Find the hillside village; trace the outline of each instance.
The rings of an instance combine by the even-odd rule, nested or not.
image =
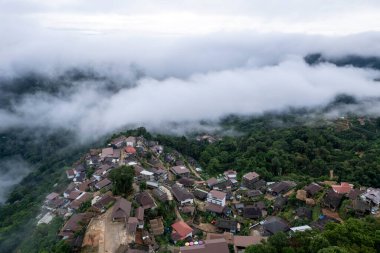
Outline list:
[[[273,182],[266,181],[252,168],[251,172],[241,175],[238,168],[232,168],[219,175],[209,176],[198,165],[194,160],[183,156],[175,150],[165,147],[159,143],[140,136],[121,136],[113,139],[105,148],[91,150],[80,160],[65,172],[69,183],[62,192],[51,192],[46,197],[38,223],[49,223],[56,216],[65,218],[65,222],[59,233],[60,238],[70,244],[74,252],[162,252],[201,253],[216,252],[221,253],[242,252],[250,245],[259,244],[278,232],[285,232],[289,236],[309,230],[323,230],[329,222],[340,223],[349,215],[359,217],[367,215],[379,216],[380,189],[355,186],[349,182],[338,182],[330,170],[330,181],[305,183],[286,180]],[[121,167],[134,173],[133,182],[129,193],[122,196],[114,195],[114,182],[110,176],[111,172]],[[197,141],[217,141],[217,137],[207,136],[199,136]]]

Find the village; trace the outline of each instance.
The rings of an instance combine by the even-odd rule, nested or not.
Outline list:
[[[367,215],[379,216],[380,189],[355,186],[348,182],[338,182],[330,170],[330,181],[304,183],[286,180],[273,182],[265,181],[253,168],[250,172],[240,175],[239,168],[232,168],[219,175],[209,177],[196,162],[183,156],[175,150],[168,149],[156,141],[147,140],[141,136],[122,136],[112,139],[107,147],[92,150],[69,169],[65,171],[69,183],[63,191],[52,192],[47,195],[38,220],[38,224],[51,222],[54,217],[64,217],[65,222],[59,233],[60,237],[71,245],[74,252],[118,252],[162,252],[201,253],[216,252],[220,253],[243,252],[247,246],[263,243],[269,237],[279,232],[285,232],[289,236],[309,230],[322,230],[330,222],[341,223],[346,214],[361,217]],[[109,173],[122,166],[127,166],[133,173],[132,193],[124,197],[112,194],[113,183]],[[197,141],[217,141],[211,136],[200,136]]]

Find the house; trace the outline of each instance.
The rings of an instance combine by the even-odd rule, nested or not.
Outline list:
[[[205,206],[206,211],[217,214],[220,214],[224,213],[225,207],[226,206],[217,205],[219,204],[211,203],[207,202]]]
[[[267,218],[263,224],[264,234],[269,235],[273,235],[278,232],[286,232],[290,229],[287,223],[282,218],[274,216]]]
[[[112,140],[110,144],[111,144],[112,147],[117,148],[121,148],[125,146],[126,144],[126,139],[128,139],[124,136],[120,136]]]
[[[138,207],[135,211],[135,215],[138,221],[138,228],[142,229],[144,226],[144,208],[142,207]]]
[[[136,137],[130,136],[125,140],[127,146],[130,146],[135,147],[136,145],[137,140]]]
[[[112,212],[111,217],[113,221],[127,221],[130,216],[132,203],[123,198],[118,198],[113,208]]]
[[[206,200],[207,196],[208,196],[208,192],[204,190],[198,188],[196,189],[195,189],[193,193],[196,198],[203,201]]]
[[[68,179],[73,179],[75,177],[75,173],[74,169],[68,169],[70,170],[66,170],[66,175]]]
[[[135,217],[129,217],[127,222],[126,227],[127,237],[130,239],[127,241],[135,242],[136,232],[136,231],[138,224],[139,223],[137,218]]]
[[[224,177],[228,180],[229,179],[235,179],[236,181],[237,176],[237,172],[233,170],[228,170],[223,173]]]
[[[266,181],[262,179],[259,180],[253,183],[253,188],[257,190],[264,190],[266,189],[266,185],[267,185]]]
[[[140,178],[141,180],[150,181],[154,181],[154,173],[146,170],[144,170],[140,172]]]
[[[364,200],[360,199],[356,199],[352,201],[352,209],[355,213],[355,214],[359,216],[363,216],[370,213],[371,211],[371,207],[369,203]]]
[[[243,217],[249,219],[260,219],[262,216],[262,209],[257,206],[252,205],[248,205],[243,208]]]
[[[81,183],[85,181],[86,180],[86,176],[85,172],[78,172],[77,174],[76,172],[75,178],[74,176],[73,182],[77,183]]]
[[[49,194],[48,194],[45,199],[46,199],[46,202],[49,202],[54,200],[58,198],[59,196],[59,194],[54,192],[53,192]]]
[[[221,238],[219,239],[206,240],[201,244],[199,244],[190,246],[186,246],[180,247],[180,252],[183,253],[216,253],[214,252],[223,253],[230,253],[229,248],[227,243],[225,239]]]
[[[196,180],[186,177],[182,177],[178,180],[176,181],[186,187],[192,187],[194,185],[195,181]]]
[[[255,182],[259,181],[260,177],[258,173],[254,172],[250,172],[246,174],[242,177],[242,185],[245,187],[249,189],[255,189],[254,184]]]
[[[82,228],[84,226],[88,224],[92,216],[90,213],[81,213],[77,214],[73,214],[60,231],[59,236],[60,236],[64,239],[70,239],[74,238],[75,234],[75,233],[79,232]]]
[[[150,229],[151,229],[153,235],[155,236],[162,235],[164,232],[164,227],[162,217],[154,219],[153,219],[149,221],[150,225]]]
[[[105,195],[95,197],[92,202],[92,210],[93,210],[100,213],[104,213],[107,209],[115,200],[116,199],[109,194],[103,194]]]
[[[282,182],[277,182],[273,184],[268,187],[268,192],[269,192],[274,196],[275,196],[286,193],[287,192],[292,188],[296,186],[296,183],[291,181],[280,181]]]
[[[175,166],[170,169],[173,174],[177,176],[184,177],[189,177],[190,175],[190,170],[184,166],[180,165],[179,166]]]
[[[80,191],[88,191],[93,183],[92,181],[87,179],[88,180],[83,181],[83,182],[76,186],[76,189]]]
[[[302,232],[304,232],[308,230],[312,230],[312,228],[311,227],[307,225],[302,225],[304,226],[291,227],[290,230],[291,233]]]
[[[112,166],[107,164],[103,164],[94,172],[93,177],[98,181],[100,181],[104,176],[105,175],[112,169]]]
[[[92,193],[84,192],[79,196],[76,199],[70,203],[69,208],[71,210],[78,210],[81,206],[83,204],[86,202],[91,200],[93,196],[93,194]]]
[[[226,193],[220,191],[214,190],[212,190],[208,193],[207,198],[207,202],[210,203],[211,203],[224,207],[226,203]]]
[[[322,204],[323,206],[332,209],[333,211],[337,210],[340,205],[341,201],[342,201],[343,195],[338,193],[333,190],[329,190],[325,195],[323,199]]]
[[[310,184],[303,189],[306,191],[308,199],[309,198],[311,198],[315,196],[315,195],[323,190],[323,187],[322,187],[316,183],[312,183]]]
[[[220,219],[218,219],[215,224],[216,227],[222,230],[227,232],[236,233],[238,229],[238,222],[234,220]]]
[[[287,203],[288,199],[287,197],[284,197],[280,195],[275,198],[274,205],[274,210],[277,211],[282,211],[285,207]]]
[[[339,185],[333,185],[331,186],[334,192],[340,194],[348,194],[353,188],[354,187],[353,184],[350,184],[346,182],[343,182]]]
[[[132,155],[136,154],[137,151],[136,150],[133,146],[128,146],[124,148],[125,153],[128,155]]]
[[[153,199],[147,191],[145,191],[140,193],[135,196],[136,201],[139,205],[145,209],[149,209],[154,207],[156,206]]]
[[[154,173],[154,177],[155,181],[166,181],[168,178],[168,174],[167,170],[160,168],[152,168],[152,170],[150,170]]]
[[[159,188],[153,189],[152,192],[153,196],[161,202],[165,202],[168,201],[168,196],[166,192],[160,189],[160,186]]]
[[[310,208],[306,207],[301,207],[297,208],[295,212],[296,212],[296,216],[301,219],[305,219],[310,220],[312,219],[312,210]]]
[[[359,199],[361,195],[365,193],[367,191],[363,190],[356,188],[357,189],[352,189],[347,195],[347,197],[351,200]]]
[[[380,204],[380,189],[374,188],[368,188],[366,192],[365,193],[361,195],[361,199],[365,200],[366,201],[372,205],[378,207]]]
[[[192,237],[193,229],[187,224],[184,221],[180,220],[171,225],[172,229],[171,239],[175,242],[186,239],[186,238],[191,237]]]
[[[206,181],[207,186],[211,189],[214,188],[212,187],[218,183],[218,180],[214,177],[211,178]]]
[[[219,233],[207,233],[206,240],[221,239],[225,239],[228,245],[229,244],[233,244],[234,234],[229,232],[225,232],[221,234]]]
[[[50,209],[57,209],[67,205],[69,202],[69,201],[61,197],[56,197],[58,198],[55,198],[51,200],[46,202],[46,204],[49,210]]]
[[[245,196],[249,198],[256,198],[261,196],[262,195],[264,194],[259,190],[250,190],[246,192],[245,191]]]
[[[68,198],[68,197],[72,191],[77,191],[76,188],[76,184],[73,182],[71,182],[67,187],[63,194],[64,197],[67,198]]]
[[[66,198],[72,201],[78,198],[78,197],[84,192],[75,190],[71,192],[70,193]]]
[[[241,253],[239,252],[244,252],[245,250],[248,246],[253,245],[261,244],[262,240],[264,239],[263,237],[258,235],[244,236],[239,236],[235,235],[233,238],[234,252]]]
[[[101,158],[104,161],[106,161],[114,163],[118,162],[120,157],[120,149],[114,149],[111,147],[107,148],[102,149]]]
[[[111,188],[112,184],[112,182],[107,178],[104,179],[95,184],[95,188],[98,190],[105,189],[105,190],[109,190]]]
[[[193,202],[194,196],[187,190],[183,187],[177,184],[174,184],[171,189],[172,193],[174,197],[181,205],[188,204],[193,204]]]

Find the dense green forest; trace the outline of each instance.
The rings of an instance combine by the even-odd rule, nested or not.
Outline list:
[[[222,125],[225,131],[233,129],[236,134],[235,136],[225,136],[219,141],[213,143],[201,142],[183,137],[172,137],[160,135],[156,137],[163,143],[174,148],[198,161],[208,174],[215,175],[222,173],[226,169],[237,169],[241,174],[253,170],[257,171],[265,178],[269,180],[279,176],[292,176],[303,175],[313,178],[327,178],[330,170],[334,170],[334,174],[342,181],[347,181],[366,186],[380,186],[380,159],[378,155],[380,151],[380,119],[351,117],[332,121],[326,121],[318,126],[303,124],[295,126],[290,123],[297,119],[292,115],[282,115],[278,118],[274,115],[268,115],[258,118],[243,118],[231,116],[222,121]]]

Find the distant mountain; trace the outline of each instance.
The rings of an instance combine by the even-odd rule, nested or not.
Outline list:
[[[355,55],[349,55],[342,57],[332,57],[324,56],[323,54],[319,53],[313,53],[315,54],[310,54],[304,57],[305,62],[306,62],[310,65],[316,65],[322,63],[331,63],[336,65],[340,67],[343,66],[353,66],[359,68],[369,68],[373,69],[380,70],[380,57],[367,57]]]

